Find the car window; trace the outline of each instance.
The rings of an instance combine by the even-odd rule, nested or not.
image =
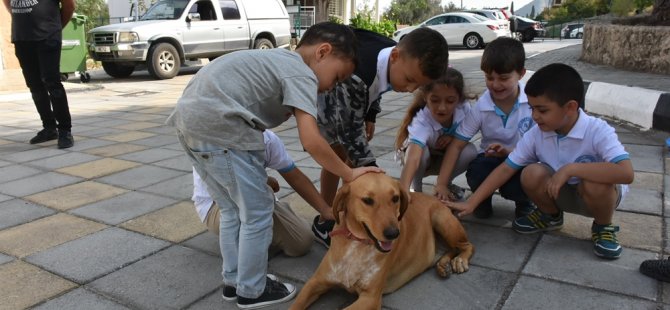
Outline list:
[[[231,0],[219,0],[219,3],[222,10],[223,19],[226,20],[238,20],[240,19],[240,15],[239,10],[235,1]]]
[[[486,21],[491,20],[483,16],[475,14],[474,14],[471,16],[480,21]]]
[[[217,18],[213,5],[209,0],[199,1],[194,4],[189,11],[189,13],[199,13],[201,21],[216,20]]]
[[[470,22],[466,19],[460,16],[452,16],[451,15],[452,19],[451,23],[468,23]]]
[[[426,21],[425,25],[431,26],[432,25],[436,25],[445,24],[447,19],[447,16],[439,16],[437,17],[436,17],[427,21]]]
[[[188,3],[188,0],[160,0],[150,7],[144,15],[139,20],[150,20],[173,19],[178,19],[181,15],[183,11]]]

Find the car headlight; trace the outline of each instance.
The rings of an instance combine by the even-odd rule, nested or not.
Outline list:
[[[121,43],[130,43],[134,42],[139,41],[139,37],[138,37],[137,33],[133,32],[121,32],[119,33],[118,42]]]

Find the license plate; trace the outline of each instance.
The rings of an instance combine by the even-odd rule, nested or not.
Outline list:
[[[102,52],[107,53],[111,52],[111,47],[109,46],[96,46],[95,48],[95,52]]]

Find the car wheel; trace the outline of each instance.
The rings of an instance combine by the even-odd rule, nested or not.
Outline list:
[[[69,77],[68,73],[60,73],[60,80],[63,81],[67,81]]]
[[[529,42],[533,41],[534,37],[534,33],[532,31],[528,31],[523,35],[523,39],[522,42]]]
[[[102,62],[102,66],[105,72],[110,76],[116,78],[124,78],[129,76],[134,72],[135,66],[131,64],[131,65],[124,64],[120,63],[110,62]]]
[[[147,63],[148,70],[151,76],[157,79],[170,79],[177,75],[181,65],[179,55],[176,49],[172,44],[166,43],[158,43],[151,47],[148,54]]]
[[[518,40],[523,42],[524,38],[524,37],[523,33],[519,32],[515,32],[514,34],[514,38]]]
[[[577,33],[576,38],[578,39],[582,39],[583,37],[583,33]]]
[[[267,39],[262,38],[260,39],[256,39],[254,43],[254,49],[270,49],[274,48],[274,47],[271,41]]]
[[[463,42],[466,48],[471,49],[476,49],[480,47],[483,43],[482,42],[482,38],[476,33],[469,33],[464,37]]]

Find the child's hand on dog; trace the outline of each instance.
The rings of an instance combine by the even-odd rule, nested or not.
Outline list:
[[[365,167],[353,168],[352,171],[351,178],[347,180],[343,178],[343,181],[348,183],[354,180],[364,174],[369,172],[380,173],[385,173],[385,172],[382,168],[371,166],[373,167]]]
[[[474,210],[476,206],[471,206],[467,201],[465,202],[445,201],[446,206],[455,211],[457,211],[456,215],[459,217],[463,217],[472,213]]]

